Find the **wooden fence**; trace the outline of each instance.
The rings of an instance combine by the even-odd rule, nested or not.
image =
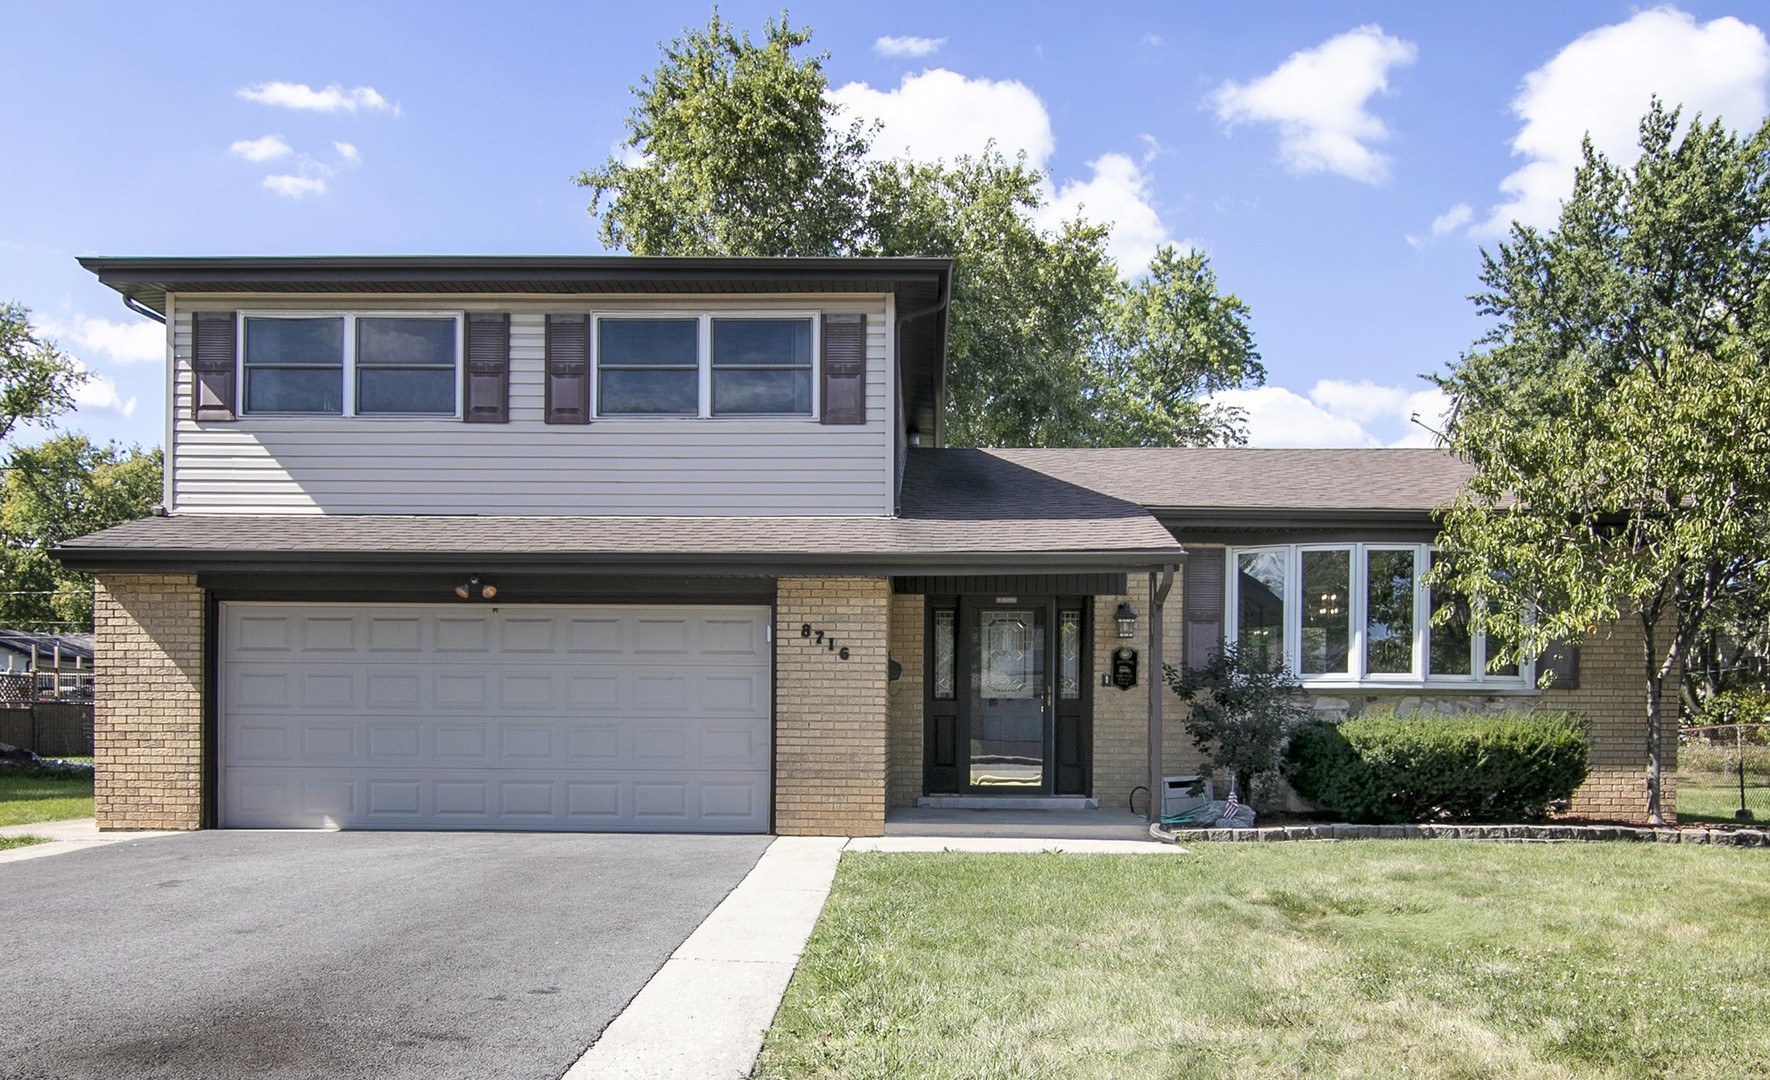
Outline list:
[[[93,732],[94,710],[92,703],[34,702],[0,705],[0,742],[31,750],[43,757],[90,757],[93,753]]]

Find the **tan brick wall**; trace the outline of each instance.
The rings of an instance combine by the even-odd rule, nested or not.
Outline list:
[[[1578,690],[1545,690],[1540,698],[1542,707],[1570,710],[1584,715],[1590,721],[1590,775],[1573,797],[1570,814],[1633,821],[1645,820],[1646,696],[1638,621],[1628,617],[1585,637],[1581,646]],[[1677,679],[1667,679],[1661,726],[1662,782],[1662,811],[1668,822],[1676,819]]]
[[[902,665],[901,678],[888,684],[888,750],[889,772],[888,805],[894,807],[913,806],[923,792],[924,702],[923,682],[926,597],[919,595],[892,596],[890,607],[889,657]]]
[[[1181,574],[1177,574],[1164,606],[1162,659],[1151,656],[1149,649],[1150,608],[1148,574],[1130,574],[1125,595],[1094,597],[1093,628],[1093,719],[1093,794],[1103,808],[1127,809],[1133,789],[1148,785],[1148,687],[1151,680],[1161,680],[1162,662],[1177,663],[1182,651],[1183,608]],[[1182,726],[1183,703],[1163,686],[1163,775],[1197,772],[1199,756]],[[1099,684],[1102,675],[1110,673],[1111,653],[1125,645],[1139,651],[1139,685],[1129,691]],[[1118,639],[1114,614],[1120,601],[1128,602],[1139,618],[1135,638]],[[1135,808],[1142,813],[1146,805],[1140,792]]]
[[[202,749],[205,596],[192,575],[100,575],[95,586],[96,686],[94,732],[96,817],[100,829],[195,829],[201,827],[203,766]]]
[[[780,578],[777,587],[775,829],[781,835],[880,835],[883,831],[887,786],[887,653],[891,607],[890,582],[881,578],[832,577],[826,578]],[[799,633],[805,623],[851,650],[848,661]]]

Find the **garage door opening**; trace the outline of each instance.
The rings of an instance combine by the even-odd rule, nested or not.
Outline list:
[[[506,606],[223,603],[220,621],[220,823],[223,827],[624,831],[765,832],[770,827],[771,715],[770,610],[753,606]]]

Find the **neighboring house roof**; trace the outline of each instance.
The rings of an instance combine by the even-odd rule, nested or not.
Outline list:
[[[594,517],[570,516],[227,515],[185,514],[139,520],[65,543],[56,550],[63,562],[84,568],[156,567],[175,568],[267,567],[301,562],[336,566],[443,565],[471,559],[578,569],[663,570],[679,573],[785,572],[795,567],[849,569],[864,573],[919,573],[1000,568],[1004,556],[1021,565],[1128,570],[1176,563],[1183,551],[1166,529],[1141,507],[978,450],[917,451],[910,454],[899,517]]]
[[[1193,448],[1007,449],[989,451],[1003,460],[1146,507],[1170,524],[1264,525],[1291,519],[1357,522],[1429,520],[1432,511],[1451,502],[1472,474],[1470,467],[1444,451],[1425,448],[1346,449],[1270,449],[1233,447]]]
[[[34,646],[37,655],[45,661],[51,661],[59,647],[62,660],[90,666],[94,656],[94,640],[91,634],[54,634],[4,629],[0,629],[0,650],[30,657]]]

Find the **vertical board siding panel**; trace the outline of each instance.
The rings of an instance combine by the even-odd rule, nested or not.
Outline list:
[[[181,513],[389,513],[757,515],[877,515],[889,502],[887,337],[883,301],[842,299],[830,303],[830,311],[866,311],[867,423],[828,428],[812,420],[603,420],[587,425],[545,425],[545,314],[541,303],[511,315],[510,422],[493,426],[406,419],[279,418],[196,425],[189,421],[191,314],[181,309],[175,316],[175,495]],[[678,310],[697,304],[693,298],[671,298],[653,305]],[[728,306],[752,311],[769,305],[735,298]],[[778,302],[794,311],[814,306],[798,300]],[[303,299],[302,308],[325,307],[322,301]],[[449,306],[427,299],[420,307]]]

